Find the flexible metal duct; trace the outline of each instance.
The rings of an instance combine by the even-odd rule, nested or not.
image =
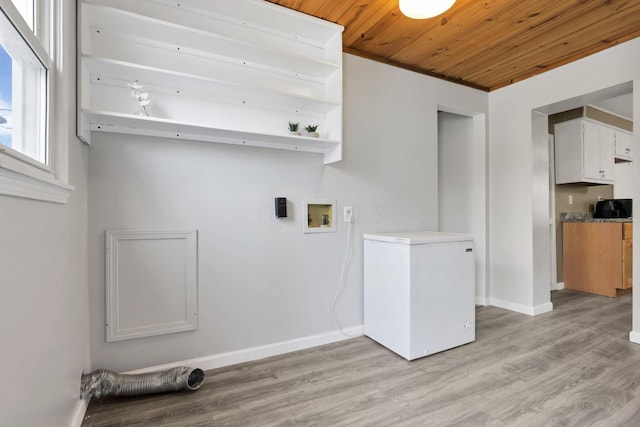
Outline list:
[[[94,396],[98,398],[108,396],[135,396],[181,390],[183,389],[196,390],[201,386],[205,378],[205,373],[201,368],[177,367],[169,370],[142,374],[119,374],[108,370],[100,369],[87,374],[82,373],[81,382],[81,398]]]

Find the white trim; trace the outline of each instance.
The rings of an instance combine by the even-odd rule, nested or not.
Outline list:
[[[3,168],[3,164],[0,157],[0,195],[4,195],[64,204],[67,203],[70,193],[76,189],[72,186],[59,181],[47,180],[26,175]]]
[[[194,330],[198,329],[197,296],[197,229],[185,230],[105,230],[105,239],[106,271],[106,312],[107,342],[111,342]],[[127,314],[124,307],[120,305],[122,291],[127,289],[127,284],[135,283],[135,279],[130,280],[122,273],[121,264],[120,247],[123,242],[132,241],[142,241],[153,242],[157,245],[176,240],[183,241],[184,256],[181,260],[178,253],[172,261],[183,263],[182,268],[185,274],[182,283],[177,282],[169,285],[176,288],[180,287],[179,291],[184,295],[184,306],[177,305],[174,309],[184,314],[183,318],[174,318],[156,319],[156,323],[150,322],[125,326],[120,322]],[[144,278],[147,279],[147,273],[142,273]],[[150,263],[155,260],[150,258]]]
[[[22,169],[33,167],[37,168],[41,170],[48,175],[53,177],[53,171],[49,165],[40,162],[24,154],[10,148],[0,146],[0,153],[3,157],[7,156],[7,158],[12,159],[19,162],[23,164]],[[16,170],[15,168],[11,168],[6,166],[7,165],[2,164],[2,167],[9,169]]]
[[[68,67],[71,57],[68,53],[63,43],[75,37],[65,25],[67,9],[63,0],[54,1],[50,6],[48,19],[53,27],[49,29],[50,34],[47,39],[52,51],[47,55],[42,44],[18,17],[19,13],[10,1],[0,0],[1,9],[9,12],[9,18],[15,24],[22,36],[46,67],[48,76],[47,116],[48,164],[46,165],[34,161],[8,148],[0,147],[0,195],[10,196],[64,204],[68,202],[69,194],[76,189],[68,183],[68,154],[69,134],[67,130],[68,116],[66,109],[68,105],[68,91],[69,83],[74,75],[61,72]]]
[[[352,336],[347,336],[336,330],[331,332],[299,338],[291,340],[235,351],[180,361],[126,372],[128,374],[137,374],[169,369],[179,366],[186,366],[208,370],[224,367],[296,351],[341,341],[352,338]],[[360,336],[364,335],[364,329],[363,325],[347,328],[344,333],[355,336]]]
[[[480,297],[476,296],[475,301],[475,305],[480,306],[487,306],[489,305],[488,298],[484,297]]]
[[[555,201],[556,197],[555,185],[555,139],[553,134],[548,134],[548,147],[549,165],[548,169],[549,175],[549,228],[549,242],[550,268],[550,290],[556,290],[557,282],[557,271],[558,267],[557,262],[557,240],[556,205]]]
[[[531,315],[535,316],[547,313],[553,311],[553,303],[551,302],[546,302],[548,303],[541,304],[533,307],[533,314]]]
[[[70,425],[70,427],[81,427],[82,424],[87,411],[88,406],[90,401],[90,397],[86,399],[80,399],[77,401],[75,409],[74,409]]]
[[[555,291],[564,289],[564,282],[558,282],[554,284],[551,284],[551,291]]]
[[[637,344],[640,344],[640,331],[631,331],[629,335],[629,338],[630,342]]]
[[[531,316],[535,316],[549,312],[553,310],[553,304],[550,302],[546,303],[536,306],[532,306],[516,303],[495,298],[489,298],[489,304],[493,306],[524,314]]]
[[[49,118],[57,123],[56,127],[49,126],[50,136],[54,142],[49,148],[49,161],[57,179],[65,183],[69,183],[69,145],[73,141],[74,133],[70,131],[68,124],[71,120],[69,116],[69,107],[75,107],[74,91],[76,84],[76,72],[73,66],[75,59],[74,50],[64,44],[69,40],[76,40],[75,26],[66,25],[67,16],[72,14],[74,21],[76,12],[74,3],[59,0],[51,2],[50,7],[51,18],[49,25],[55,29],[55,34],[50,31],[50,44],[55,65],[51,80],[55,93],[55,103],[51,103],[49,107],[55,109]]]

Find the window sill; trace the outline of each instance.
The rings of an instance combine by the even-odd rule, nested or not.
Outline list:
[[[0,195],[10,196],[30,199],[63,204],[67,203],[70,193],[76,189],[73,186],[58,180],[52,172],[41,169],[29,164],[16,159],[9,155],[6,150],[0,148]]]

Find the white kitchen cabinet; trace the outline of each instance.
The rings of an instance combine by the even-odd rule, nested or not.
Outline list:
[[[615,130],[615,162],[633,161],[633,135],[629,133],[622,131]]]
[[[614,181],[613,173],[614,161],[615,132],[610,128],[601,126],[591,122],[583,121],[583,135],[584,153],[583,151],[584,177],[588,179]]]
[[[92,132],[114,132],[322,153],[326,164],[342,159],[342,27],[262,0],[135,0],[81,0],[80,5],[79,45],[78,136],[89,144]],[[127,85],[137,82],[149,96],[148,116],[139,112],[140,108]],[[319,138],[306,136],[303,128],[308,125],[318,125]],[[303,135],[289,134],[288,122],[298,122]]]
[[[614,180],[614,159],[615,133],[613,129],[584,119],[576,119],[559,123],[554,126],[555,142],[556,184],[584,182],[598,184],[612,184]]]

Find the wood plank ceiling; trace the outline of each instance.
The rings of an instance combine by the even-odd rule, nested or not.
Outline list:
[[[640,36],[640,0],[458,0],[450,10],[437,17],[424,20],[409,19],[400,13],[397,0],[266,0],[344,26],[343,45],[345,52],[365,57],[487,91],[493,90],[547,71],[634,38]]]

